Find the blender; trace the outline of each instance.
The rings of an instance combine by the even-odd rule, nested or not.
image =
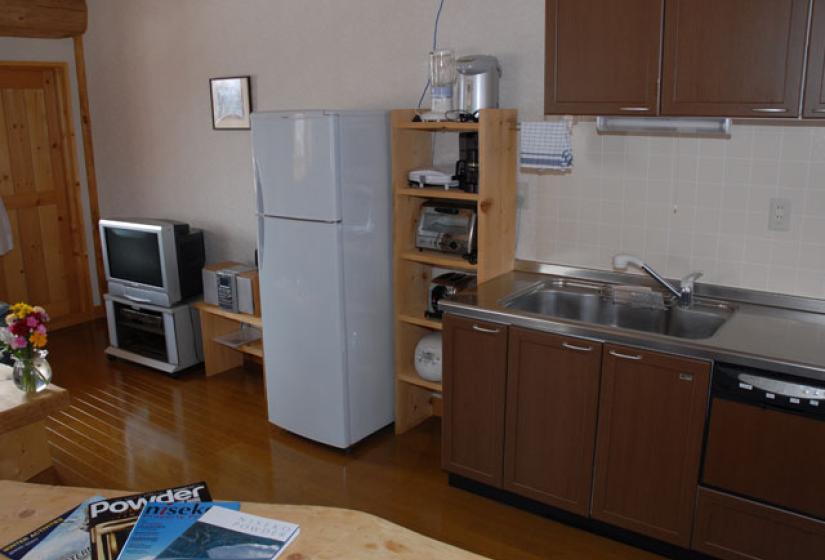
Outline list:
[[[431,111],[419,116],[424,121],[442,121],[447,120],[446,113],[452,110],[453,84],[456,78],[456,66],[454,52],[450,49],[437,49],[430,52],[429,61],[431,88]]]

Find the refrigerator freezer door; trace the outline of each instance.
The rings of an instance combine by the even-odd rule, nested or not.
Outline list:
[[[350,445],[347,375],[341,252],[341,225],[266,217],[260,217],[262,233],[261,289],[268,413],[270,422],[296,434],[344,449]]]
[[[258,213],[262,215],[331,222],[340,220],[339,164],[337,150],[338,116],[321,112],[275,112],[252,114],[253,153],[258,204]]]

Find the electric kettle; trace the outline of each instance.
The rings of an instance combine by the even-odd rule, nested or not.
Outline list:
[[[456,109],[462,113],[473,114],[482,108],[499,108],[499,82],[501,71],[497,58],[489,55],[469,55],[456,59],[457,85],[457,104]]]

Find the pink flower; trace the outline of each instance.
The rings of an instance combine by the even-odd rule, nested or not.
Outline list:
[[[26,319],[26,324],[28,327],[33,329],[37,327],[39,323],[38,318],[34,315],[29,315]]]
[[[21,336],[16,336],[12,339],[10,344],[11,348],[15,350],[24,348],[27,346],[28,342],[26,338]]]
[[[45,325],[41,323],[35,328],[36,332],[43,334],[47,334],[47,329]]]

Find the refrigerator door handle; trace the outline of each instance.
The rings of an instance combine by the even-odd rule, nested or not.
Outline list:
[[[259,167],[253,156],[253,170],[255,178],[255,188],[256,194],[258,229],[257,233],[258,241],[258,261],[257,265],[260,271],[263,267],[264,251],[264,227],[263,204],[263,190],[260,178]]]
[[[264,234],[265,236],[264,227],[264,217],[260,213],[257,217],[258,241],[258,254],[257,256],[258,260],[257,265],[259,270],[263,269],[264,259]]]

